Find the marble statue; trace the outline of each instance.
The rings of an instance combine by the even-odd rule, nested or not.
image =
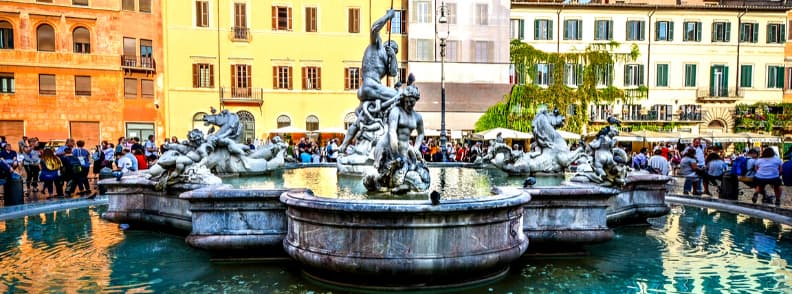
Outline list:
[[[395,194],[401,194],[409,192],[425,192],[429,187],[430,179],[428,170],[425,166],[420,151],[420,143],[424,138],[423,120],[421,115],[413,109],[420,96],[418,88],[414,85],[408,84],[401,94],[398,106],[391,108],[387,116],[386,135],[380,137],[374,150],[375,155],[374,166],[375,171],[371,171],[364,177],[364,184],[369,191],[380,191],[384,189]],[[415,143],[411,145],[410,136],[414,130],[417,134]]]
[[[385,133],[387,116],[391,107],[399,100],[399,94],[397,89],[388,87],[382,84],[381,80],[387,76],[396,77],[398,73],[398,63],[397,58],[398,44],[394,41],[383,42],[380,36],[380,30],[395,16],[395,11],[389,10],[386,15],[376,20],[372,25],[370,33],[370,42],[364,52],[361,69],[361,76],[362,82],[357,94],[360,103],[356,110],[357,121],[351,125],[342,143],[339,147],[339,156],[337,160],[338,172],[342,174],[363,174],[370,170],[374,160],[374,147]]]
[[[516,151],[497,139],[491,143],[487,154],[476,162],[487,164],[491,164],[511,174],[556,173],[563,173],[571,164],[588,161],[588,156],[582,147],[571,151],[565,140],[557,131],[565,122],[564,116],[559,113],[557,109],[551,112],[545,109],[539,109],[532,122],[532,131],[534,138],[529,152]]]
[[[599,131],[595,139],[588,144],[592,154],[590,162],[579,165],[575,175],[572,180],[578,182],[591,182],[601,184],[605,186],[623,186],[625,182],[630,169],[627,164],[627,155],[625,151],[617,147],[615,138],[619,133],[616,127],[611,126],[607,126]]]
[[[235,173],[261,173],[281,168],[284,164],[284,158],[287,145],[278,137],[273,138],[272,143],[262,146],[255,150],[251,150],[249,146],[238,142],[242,134],[243,127],[237,115],[226,110],[222,110],[218,113],[212,108],[212,114],[204,116],[203,121],[208,125],[212,125],[209,135],[205,137],[202,131],[195,129],[188,133],[188,141],[171,143],[165,146],[167,150],[162,155],[150,169],[140,172],[143,176],[158,182],[157,186],[162,189],[169,185],[177,183],[214,184],[222,182],[214,173],[226,174]]]

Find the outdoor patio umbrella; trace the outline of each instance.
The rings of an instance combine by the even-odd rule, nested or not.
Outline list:
[[[582,137],[580,136],[582,135],[571,132],[561,130],[557,130],[557,132],[561,135],[563,139],[568,140],[578,140]]]
[[[641,131],[630,132],[624,135],[629,136],[638,139],[632,141],[643,142],[650,142],[654,143],[663,142],[676,142],[679,140],[679,136],[675,134],[669,133],[660,132],[644,130],[639,130]]]
[[[528,139],[532,138],[532,134],[505,128],[495,128],[493,129],[487,130],[475,133],[474,135],[477,139],[490,140],[495,139],[498,133],[501,133],[502,138],[507,139]]]
[[[745,132],[736,134],[737,135],[745,139],[745,140],[740,142],[748,142],[753,143],[757,142],[762,143],[782,143],[782,139],[780,137],[772,135],[748,132]]]
[[[330,127],[328,128],[321,128],[317,130],[313,131],[310,132],[312,133],[331,134],[343,134],[347,133],[347,130],[337,127]]]
[[[291,126],[286,126],[288,127],[284,127],[275,129],[269,131],[270,134],[283,134],[300,133],[304,133],[308,132],[306,130]]]

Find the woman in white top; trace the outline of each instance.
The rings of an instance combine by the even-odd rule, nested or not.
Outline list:
[[[762,151],[761,158],[757,159],[754,168],[756,172],[754,176],[754,180],[756,192],[762,194],[763,196],[763,202],[770,202],[771,199],[766,195],[765,186],[769,184],[773,186],[775,198],[775,204],[780,206],[781,190],[781,182],[780,175],[783,162],[779,158],[775,156],[775,151],[770,148],[766,148]],[[752,200],[755,203],[757,199],[757,194],[755,193]]]

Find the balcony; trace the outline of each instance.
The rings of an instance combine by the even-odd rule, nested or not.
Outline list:
[[[133,55],[121,55],[121,65],[122,69],[126,70],[148,72],[152,72],[156,71],[156,64],[154,58],[150,57],[145,57]]]
[[[249,42],[251,37],[250,33],[250,29],[247,27],[232,27],[231,32],[231,40],[234,41]]]
[[[647,97],[647,90],[645,89],[641,89],[635,88],[633,89],[626,89],[622,90],[624,91],[625,98],[630,99],[646,99]]]
[[[250,104],[259,106],[263,104],[263,98],[264,88],[237,88],[221,87],[221,102],[225,104],[227,103],[234,104]]]
[[[742,89],[732,88],[723,88],[719,89],[705,88],[698,88],[696,97],[698,102],[722,102],[729,103],[734,102],[740,98],[744,97],[744,92]]]

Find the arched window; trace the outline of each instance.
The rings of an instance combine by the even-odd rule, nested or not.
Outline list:
[[[47,24],[41,24],[37,29],[37,51],[46,51],[55,52],[55,32],[53,27]]]
[[[306,130],[309,131],[315,131],[319,129],[319,118],[313,115],[309,115],[306,119]]]
[[[357,117],[355,113],[353,112],[349,112],[351,113],[347,113],[344,118],[344,128],[348,130],[351,125],[357,122]]]
[[[277,128],[280,128],[287,127],[291,126],[291,120],[289,116],[284,115],[280,115],[277,119]]]
[[[0,21],[0,49],[13,49],[14,47],[13,28],[10,22],[4,21]]]
[[[203,119],[206,114],[206,113],[202,112],[198,112],[193,116],[192,123],[192,129],[197,129],[202,130],[205,136],[207,132],[210,127],[205,125]]]
[[[255,140],[255,118],[251,113],[245,110],[237,112],[240,122],[243,126],[243,133],[240,139],[242,143],[246,143],[248,139],[252,142]]]
[[[77,27],[73,32],[73,37],[74,53],[90,53],[90,33],[87,28],[81,27]]]

